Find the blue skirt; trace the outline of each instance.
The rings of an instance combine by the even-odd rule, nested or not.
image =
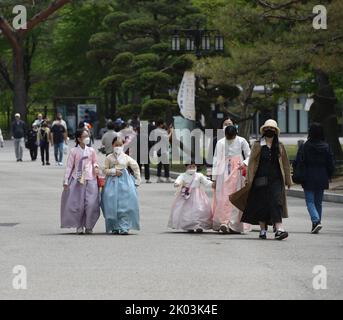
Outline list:
[[[136,189],[134,177],[125,169],[121,177],[113,177],[111,176],[107,177],[105,185],[102,192],[101,201],[101,206],[106,223],[106,232],[110,233],[114,231],[119,231],[140,230],[139,217],[139,208],[137,188]]]

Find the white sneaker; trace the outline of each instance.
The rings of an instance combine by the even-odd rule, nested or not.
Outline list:
[[[63,166],[63,163],[61,162],[57,164],[59,165],[57,166]]]
[[[160,176],[157,180],[157,183],[164,183],[165,182]]]
[[[174,183],[175,181],[173,179],[169,178],[167,178],[165,182],[168,183]]]
[[[82,226],[81,228],[77,228],[76,233],[80,235],[83,234],[84,234],[84,229]]]

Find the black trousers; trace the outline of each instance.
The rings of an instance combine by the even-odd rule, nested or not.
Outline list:
[[[31,160],[36,160],[38,155],[38,146],[31,146],[29,150],[30,152]]]
[[[46,145],[40,147],[41,157],[42,163],[45,163],[45,159],[47,164],[48,162],[49,164],[49,145],[50,144]]]
[[[162,166],[164,169],[165,178],[169,178],[170,176],[170,165],[168,164],[162,164],[162,162],[160,162],[159,164],[158,162],[157,169],[157,177],[161,177],[162,175]]]
[[[140,169],[142,172],[142,167],[144,167],[144,170],[145,180],[150,180],[150,165],[148,164],[143,164],[145,165],[140,165]]]

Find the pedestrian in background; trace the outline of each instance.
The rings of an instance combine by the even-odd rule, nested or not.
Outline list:
[[[37,160],[38,152],[38,127],[35,125],[33,125],[31,129],[28,131],[27,138],[27,145],[30,152],[31,159],[32,161],[36,161]]]
[[[90,139],[88,131],[84,129],[78,129],[76,132],[76,147],[72,148],[68,157],[64,179],[64,189],[61,201],[61,228],[76,228],[77,234],[92,234],[100,215],[100,207],[99,190],[97,181],[97,177],[99,173],[99,167],[95,150],[89,147]]]
[[[294,171],[302,161],[303,177],[302,186],[304,190],[306,205],[312,221],[312,227],[311,234],[317,234],[322,228],[322,205],[324,193],[324,190],[329,189],[329,181],[333,176],[335,167],[333,157],[328,144],[325,141],[324,131],[322,125],[317,123],[315,123],[310,126],[308,139],[306,143],[302,146],[299,149],[296,159],[293,164]]]
[[[47,122],[45,120],[38,132],[38,142],[40,149],[42,165],[45,166],[45,165],[50,166],[49,158],[51,139],[51,133]]]
[[[51,137],[52,143],[54,147],[54,153],[56,165],[61,166],[63,166],[63,161],[64,147],[67,143],[67,133],[65,128],[62,124],[62,123],[57,121],[52,125],[51,132]]]
[[[37,116],[37,118],[33,123],[32,125],[38,127],[36,128],[40,129],[43,122],[44,122],[43,116],[40,112]]]
[[[260,239],[267,239],[267,229],[268,225],[275,225],[275,240],[282,240],[287,238],[288,234],[284,229],[282,223],[284,218],[288,218],[287,203],[285,185],[290,188],[292,184],[289,161],[285,147],[278,139],[280,132],[276,121],[269,119],[260,129],[262,138],[254,143],[250,156],[248,167],[247,185],[236,193],[230,195],[230,200],[235,206],[243,211],[242,222],[254,225],[260,225],[261,230],[259,235]]]
[[[15,153],[17,162],[22,162],[23,160],[23,151],[25,143],[26,130],[26,126],[25,122],[21,120],[21,116],[18,112],[15,115],[15,120],[12,124],[12,134],[14,141]]]
[[[122,136],[117,132],[115,130],[115,125],[112,121],[108,121],[107,126],[107,132],[103,135],[102,140],[102,145],[104,148],[106,156],[107,156],[113,153],[113,142],[114,138]]]
[[[157,148],[157,156],[159,157],[159,161],[157,167],[157,183],[164,183],[162,182],[172,183],[174,182],[170,177],[169,150],[170,140],[173,133],[171,127],[168,133],[164,120],[161,119],[156,122],[156,129],[153,130],[151,134],[152,136],[152,140],[158,142],[155,144],[159,144],[159,148]],[[162,179],[162,167],[164,170],[164,174],[165,180]]]

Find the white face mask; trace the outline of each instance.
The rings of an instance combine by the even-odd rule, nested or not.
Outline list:
[[[83,142],[85,145],[89,145],[90,143],[90,138],[88,137],[84,139],[83,138]]]
[[[116,155],[119,155],[123,152],[124,148],[122,147],[114,147],[113,150]]]
[[[194,175],[197,171],[196,169],[189,169],[185,172],[190,175]]]

